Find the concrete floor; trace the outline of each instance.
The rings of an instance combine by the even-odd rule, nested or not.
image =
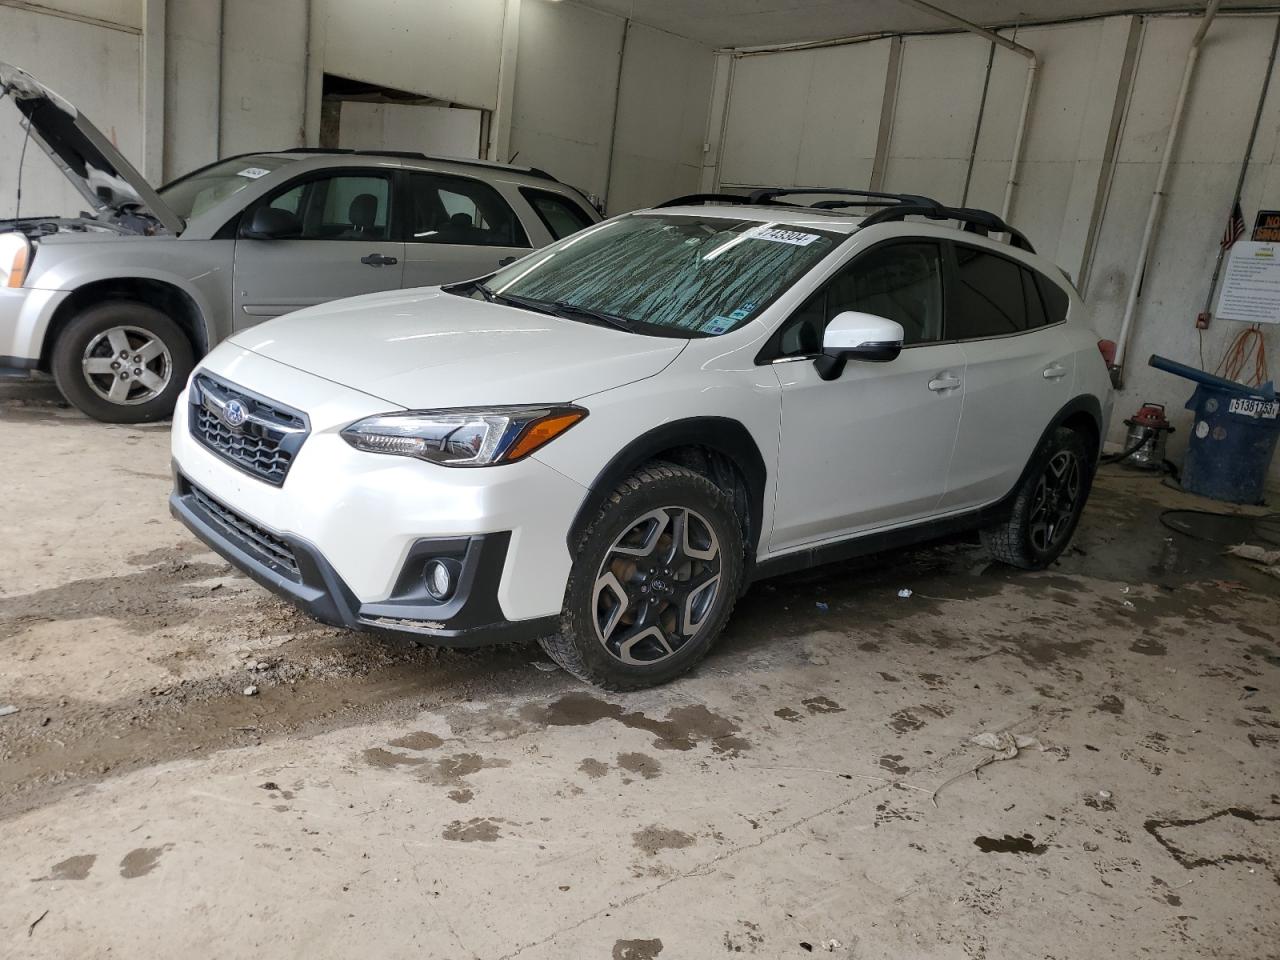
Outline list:
[[[1029,575],[993,565],[969,543],[900,553],[757,585],[742,602],[719,648],[693,676],[662,689],[617,698],[577,685],[528,647],[460,654],[392,644],[315,625],[234,573],[167,517],[167,426],[113,427],[88,422],[58,405],[48,388],[0,386],[7,508],[0,516],[0,700],[21,710],[0,720],[0,956],[256,956],[678,960],[738,953],[768,957],[1280,957],[1280,589],[1252,566],[1159,526],[1160,508],[1208,505],[1114,467],[1101,478],[1074,547],[1053,571]],[[968,774],[993,752],[967,741],[982,731],[1013,731],[1039,743]]]

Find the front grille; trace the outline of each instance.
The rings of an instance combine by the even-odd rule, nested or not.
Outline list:
[[[187,486],[193,500],[211,522],[220,527],[224,533],[240,547],[255,556],[269,566],[293,580],[300,581],[301,577],[295,555],[291,547],[278,536],[250,521],[188,482]]]
[[[205,374],[199,374],[193,379],[190,397],[189,428],[196,440],[231,464],[268,483],[278,486],[282,485],[293,461],[309,432],[309,425],[305,414]],[[237,416],[227,416],[230,409]]]

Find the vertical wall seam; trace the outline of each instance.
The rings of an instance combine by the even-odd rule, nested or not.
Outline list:
[[[890,45],[875,152],[868,190],[879,191],[883,189],[893,126],[895,121],[897,96],[900,86],[903,39],[899,34],[890,39]]]

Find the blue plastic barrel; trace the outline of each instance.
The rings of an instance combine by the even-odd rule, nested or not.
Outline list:
[[[1222,501],[1244,504],[1262,504],[1268,471],[1280,434],[1280,403],[1273,390],[1263,388],[1255,392],[1236,384],[1231,390],[1201,382],[1186,405],[1195,415],[1181,477],[1181,485],[1187,491]]]

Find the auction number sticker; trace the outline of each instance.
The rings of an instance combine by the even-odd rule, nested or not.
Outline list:
[[[798,231],[776,228],[758,229],[754,234],[752,238],[800,246],[806,246],[819,239],[819,235]]]
[[[1256,418],[1269,419],[1276,419],[1280,412],[1280,400],[1269,401],[1253,398],[1232,398],[1230,401],[1229,412],[1233,414],[1239,414]]]
[[[238,175],[250,179],[257,179],[267,175],[270,171],[267,169],[259,167],[251,167],[240,170]]]

